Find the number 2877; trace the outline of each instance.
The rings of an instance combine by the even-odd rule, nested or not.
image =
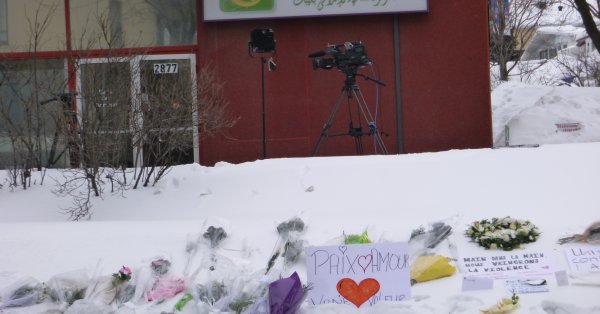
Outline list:
[[[158,64],[153,64],[154,75],[155,74],[165,74],[178,73],[178,64],[176,63],[162,63]]]

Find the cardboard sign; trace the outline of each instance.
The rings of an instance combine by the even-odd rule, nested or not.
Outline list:
[[[596,272],[600,271],[600,247],[582,244],[574,244],[570,245],[564,249],[565,253],[570,269],[574,272],[587,272],[592,271]]]
[[[315,247],[309,247],[305,250],[307,258],[307,280],[310,287],[307,298],[309,304],[313,306],[324,304],[345,304],[352,307],[371,306],[380,301],[401,301],[410,298],[410,271],[407,241],[398,243],[361,244]]]
[[[553,273],[554,260],[547,253],[539,252],[511,252],[509,253],[504,252],[495,254],[492,253],[479,256],[462,257],[460,261],[462,264],[466,276],[479,276],[497,279],[502,278],[515,277],[544,275]]]

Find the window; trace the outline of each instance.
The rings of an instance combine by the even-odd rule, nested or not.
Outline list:
[[[105,49],[127,47],[145,47],[175,45],[190,45],[196,43],[196,0],[105,0],[101,1],[95,0],[70,0],[72,42],[72,46],[77,49]],[[111,36],[106,37],[107,33]]]
[[[123,37],[123,26],[122,19],[123,21],[122,12],[122,3],[117,0],[110,0],[109,5],[109,10],[111,41],[111,47],[116,47],[121,48],[124,46]]]
[[[95,156],[103,165],[132,167],[133,163],[133,155],[129,127],[131,99],[131,75],[129,62],[118,62],[106,60],[108,62],[84,63],[80,65],[80,75],[81,85],[78,91],[81,102],[80,107],[81,127],[93,131],[81,136],[83,141],[95,143],[87,147],[87,154]]]
[[[197,117],[194,92],[192,88],[194,63],[191,55],[166,55],[116,59],[81,59],[78,71],[78,107],[81,118],[79,126],[94,132],[86,132],[83,141],[94,142],[94,146],[88,145],[86,153],[105,165],[120,166],[177,164],[197,162],[198,143],[197,130],[193,123]]]
[[[169,45],[181,45],[194,44],[196,40],[196,30],[195,1],[191,0],[148,0],[149,5],[156,16],[157,32],[157,44],[162,46]]]
[[[0,45],[7,45],[8,43],[8,31],[7,27],[8,23],[7,18],[7,5],[6,0],[0,0]]]
[[[63,94],[66,89],[66,75],[64,59],[50,59],[46,60],[7,61],[0,62],[0,169],[17,164],[22,165],[26,163],[39,163],[43,166],[62,166],[67,165],[65,139],[62,135],[54,132],[58,128],[63,128],[64,118],[68,111],[67,104],[58,100],[57,95]],[[24,145],[20,143],[37,143],[32,146]]]
[[[548,49],[542,50],[539,53],[539,58],[542,59],[551,59],[557,57],[557,52],[558,52],[556,48],[546,48]]]

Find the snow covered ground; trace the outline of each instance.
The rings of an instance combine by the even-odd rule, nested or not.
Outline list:
[[[492,93],[494,146],[506,146],[505,127],[509,129],[508,145],[526,145],[587,142],[600,142],[600,88],[596,87],[539,86],[525,84],[517,82],[507,82],[497,87]],[[579,130],[561,130],[556,124],[575,124],[579,125]]]
[[[125,191],[125,195],[108,195],[95,201],[91,221],[67,222],[59,210],[70,205],[70,200],[53,195],[54,183],[47,177],[43,185],[35,184],[28,191],[0,188],[0,290],[23,276],[31,276],[44,283],[57,274],[78,270],[91,276],[109,275],[125,264],[133,269],[133,283],[142,278],[141,270],[158,257],[171,260],[173,274],[188,278],[188,284],[220,280],[230,289],[253,286],[247,282],[270,281],[297,271],[304,283],[307,279],[305,257],[290,265],[277,262],[269,276],[263,276],[268,261],[280,241],[276,228],[282,222],[298,217],[306,223],[306,230],[300,235],[306,246],[341,245],[345,234],[358,234],[367,230],[370,238],[376,243],[406,241],[414,229],[442,220],[453,227],[452,236],[441,244],[448,256],[458,260],[471,256],[486,256],[504,251],[487,251],[468,240],[463,234],[469,224],[476,220],[508,216],[532,221],[542,232],[538,241],[517,252],[543,252],[555,262],[545,278],[550,292],[520,295],[521,308],[515,313],[551,313],[552,302],[567,303],[568,313],[600,313],[599,286],[578,285],[576,278],[571,277],[569,285],[559,286],[555,272],[566,271],[570,276],[578,275],[567,266],[563,246],[556,244],[559,238],[584,231],[592,222],[600,220],[600,142],[521,148],[462,150],[434,153],[380,156],[273,159],[238,164],[219,163],[214,167],[190,165],[176,167],[156,187]],[[399,302],[381,302],[373,308],[363,306],[357,310],[351,305],[302,306],[301,313],[475,313],[510,295],[502,279],[495,280],[493,290],[462,291],[463,273],[457,272],[453,276],[413,285],[410,300]],[[494,92],[494,134],[498,137],[505,124],[515,124],[518,117],[526,131],[524,113],[545,105],[564,109],[547,111],[565,119],[578,112],[592,115],[589,120],[580,120],[586,132],[595,130],[598,117],[591,105],[600,103],[597,95],[586,94],[582,88],[561,89],[523,86],[512,83]],[[179,296],[162,303],[137,303],[121,308],[120,313],[152,313],[171,312]],[[209,226],[222,227],[229,235],[215,250],[201,237]],[[41,313],[57,306],[47,302],[33,307],[5,309],[3,313]],[[555,135],[536,131],[530,139],[538,143]],[[198,243],[198,251],[193,254],[185,251],[189,243]],[[205,309],[194,308],[193,312],[215,313]],[[519,134],[514,130],[510,141],[517,141]],[[49,171],[46,176],[58,177],[59,172]],[[548,123],[558,122],[549,118]]]

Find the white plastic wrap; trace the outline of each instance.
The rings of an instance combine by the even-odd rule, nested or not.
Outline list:
[[[151,266],[144,266],[137,270],[133,282],[135,286],[135,290],[134,295],[131,301],[135,304],[142,302],[146,302],[146,298],[147,294],[151,291],[153,285],[157,278],[153,273]]]
[[[47,283],[48,293],[51,299],[56,302],[71,304],[76,300],[84,298],[86,289],[90,283],[90,279],[85,270],[77,270],[53,276]]]
[[[409,241],[409,248],[410,262],[414,261],[417,257],[425,255],[433,255],[442,253],[450,254],[442,251],[447,251],[447,245],[442,245],[443,242],[449,237],[452,232],[452,227],[447,221],[440,221],[431,224],[426,228],[422,228],[414,230]]]
[[[248,310],[254,310],[259,311],[256,313],[262,313],[260,310],[267,294],[269,283],[276,279],[272,276],[266,276],[259,272],[248,275],[241,275],[237,277],[233,281],[224,283],[228,292],[226,296],[222,298],[213,305],[213,309],[227,312],[240,313],[253,313]]]
[[[117,290],[118,287],[113,283],[113,277],[109,276],[103,276],[93,280],[87,289],[85,297],[86,300],[94,303],[108,305],[112,303],[116,300]]]
[[[32,277],[23,277],[6,287],[0,290],[0,310],[11,307],[21,307],[33,305],[42,302],[44,298],[43,287],[41,283]]]
[[[83,300],[78,300],[73,303],[63,314],[110,314],[114,313],[113,308],[105,304],[96,302],[90,299],[81,299]]]

